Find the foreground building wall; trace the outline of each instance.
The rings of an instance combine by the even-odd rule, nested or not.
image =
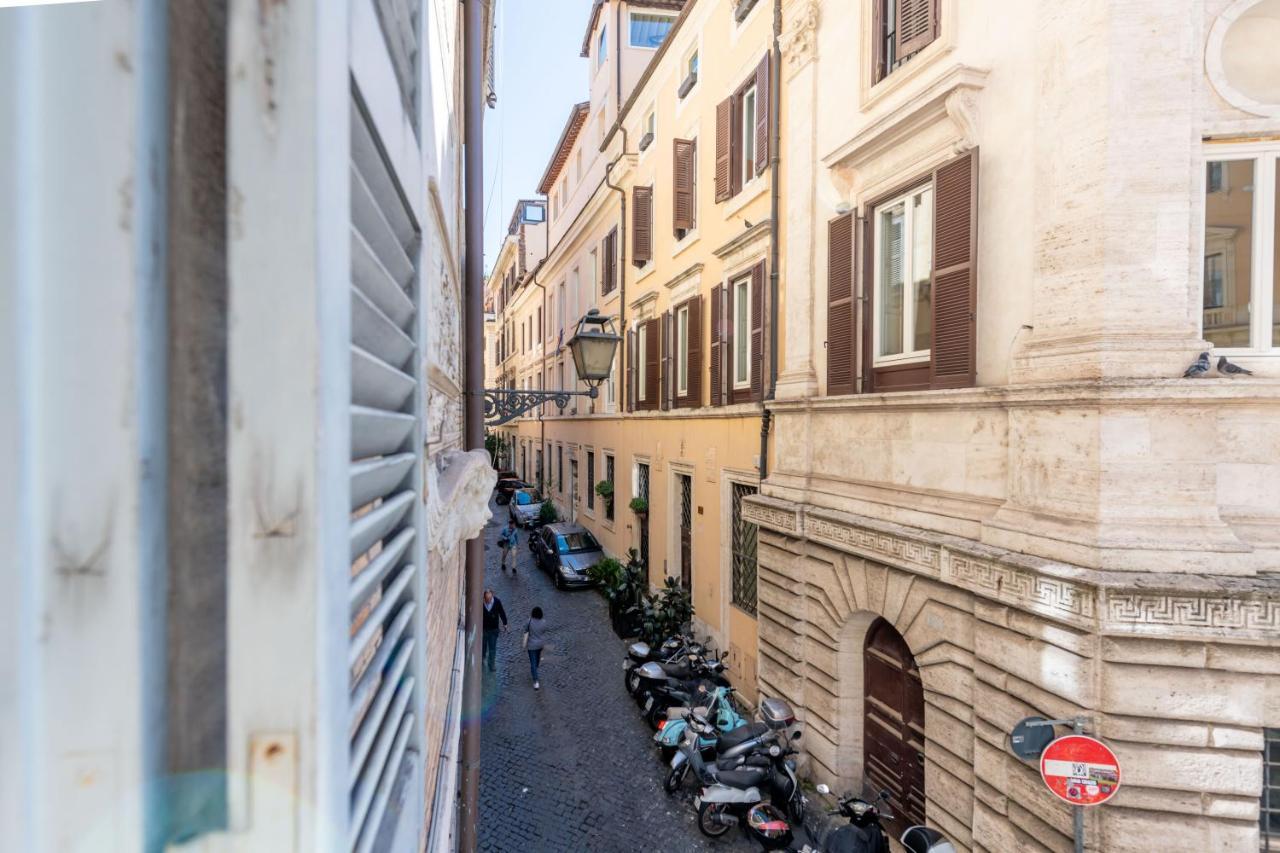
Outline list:
[[[1280,725],[1280,502],[1276,497],[1280,391],[1269,313],[1275,266],[1255,254],[1252,344],[1244,347],[1202,285],[1214,237],[1214,170],[1205,163],[1240,153],[1269,165],[1277,151],[1229,148],[1229,139],[1275,138],[1277,109],[1223,96],[1220,49],[1223,27],[1255,3],[1195,3],[1190,16],[1169,17],[1141,4],[1019,5],[999,13],[942,0],[900,64],[883,66],[877,3],[853,11],[828,1],[784,3],[784,339],[770,476],[747,514],[760,525],[760,688],[803,707],[813,776],[851,788],[890,787],[898,813],[927,821],[972,850],[1070,850],[1071,813],[1007,747],[1009,730],[1022,716],[1085,717],[1123,762],[1124,785],[1112,803],[1087,813],[1089,850],[1257,850],[1265,737]],[[1256,378],[1176,379],[1208,342],[1215,339]],[[1254,241],[1268,242],[1270,190],[1259,187]],[[915,222],[913,253],[892,254],[889,230]],[[887,288],[893,268],[917,273],[897,292]],[[1257,60],[1243,48],[1226,65]]]

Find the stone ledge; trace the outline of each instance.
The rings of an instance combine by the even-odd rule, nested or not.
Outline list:
[[[1280,576],[1237,577],[1100,571],[1033,557],[953,536],[759,495],[744,499],[743,514],[748,521],[794,539],[802,539],[928,577],[985,598],[1099,634],[1129,635],[1274,644],[1280,641]]]

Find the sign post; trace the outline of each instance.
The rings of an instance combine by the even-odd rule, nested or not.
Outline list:
[[[1085,718],[1077,717],[1069,720],[1044,720],[1030,717],[1019,724],[1019,729],[1025,730],[1058,725],[1071,725],[1074,733],[1051,741],[1040,754],[1040,773],[1050,791],[1073,807],[1074,840],[1076,853],[1084,853],[1084,808],[1105,803],[1118,791],[1121,782],[1119,762],[1114,753],[1104,744],[1096,739],[1083,734]]]

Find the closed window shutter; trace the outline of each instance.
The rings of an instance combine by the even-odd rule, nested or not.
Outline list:
[[[673,230],[692,230],[695,226],[695,142],[676,138],[673,142]]]
[[[658,344],[660,333],[660,322],[655,318],[646,323],[646,362],[644,366],[645,400],[642,409],[654,409],[658,408],[659,397],[660,351]]]
[[[898,58],[904,58],[918,51],[933,41],[937,34],[937,0],[898,0],[896,28],[896,38],[898,42]]]
[[[755,77],[757,94],[756,98],[755,149],[755,174],[761,174],[768,165],[769,155],[769,114],[770,92],[770,54],[766,52],[757,67]]]
[[[688,301],[689,313],[688,317],[687,382],[687,389],[683,405],[696,408],[702,405],[701,381],[702,377],[702,342],[701,338],[702,324],[701,310],[703,297],[699,296]]]
[[[723,370],[724,346],[722,338],[723,325],[722,321],[724,297],[724,287],[716,284],[712,290],[710,304],[710,334],[711,338],[710,353],[710,405],[715,406],[723,405]]]
[[[652,187],[634,187],[633,192],[633,264],[638,267],[642,266],[652,258]]]
[[[624,408],[628,411],[635,411],[636,389],[636,331],[626,331],[626,378],[625,383],[626,399]]]
[[[854,277],[854,215],[849,213],[828,222],[828,307],[827,330],[827,391],[829,395],[849,394],[855,392],[853,283]]]
[[[671,407],[671,395],[673,387],[672,378],[672,316],[670,311],[662,313],[661,322],[661,351],[660,380],[661,384],[660,409],[665,411]]]
[[[717,203],[728,200],[732,196],[731,181],[731,173],[733,120],[733,98],[730,97],[719,103],[716,109],[716,133],[715,198]]]
[[[763,329],[764,321],[763,300],[765,285],[765,264],[763,261],[751,270],[751,304],[750,315],[751,319],[750,344],[750,400],[759,401],[763,399]]]
[[[972,386],[975,382],[976,344],[976,256],[978,171],[977,150],[975,149],[945,164],[934,173],[935,216],[934,221],[934,258],[932,282],[933,333],[930,376],[930,386],[936,388]]]

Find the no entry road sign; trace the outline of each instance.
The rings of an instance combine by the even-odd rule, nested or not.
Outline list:
[[[1059,798],[1074,806],[1087,806],[1098,805],[1110,799],[1120,787],[1121,779],[1119,762],[1113,752],[1097,739],[1081,735],[1068,735],[1053,741],[1041,754],[1041,774],[1047,786]]]

